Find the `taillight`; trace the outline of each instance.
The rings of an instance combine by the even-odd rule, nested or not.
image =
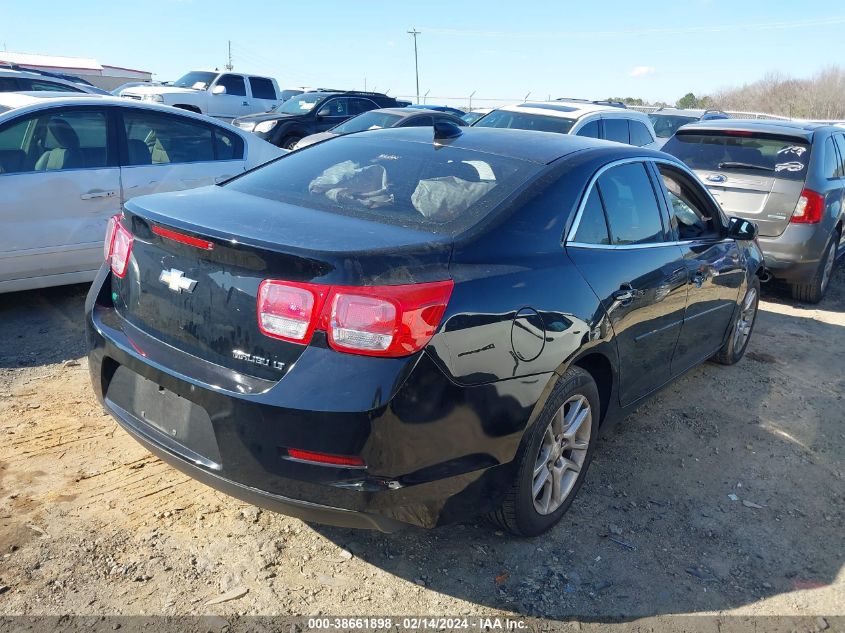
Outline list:
[[[104,245],[104,253],[106,261],[109,262],[112,272],[118,277],[123,278],[126,274],[130,255],[134,239],[131,233],[123,227],[120,221],[122,217],[118,214],[110,218],[108,223]]]
[[[315,329],[326,331],[330,347],[339,351],[366,355],[396,357],[409,355],[422,349],[430,341],[443,316],[454,285],[452,281],[390,286],[335,286],[271,280],[265,280],[259,287],[257,311],[259,328],[265,335],[307,345]]]
[[[793,213],[789,222],[796,223],[816,223],[820,222],[823,216],[825,204],[824,196],[818,193],[808,189],[804,189],[801,193]]]
[[[283,281],[265,280],[259,285],[258,300],[258,321],[259,329],[268,336],[298,343],[307,343],[310,339],[315,325],[316,317],[320,313],[328,288],[317,285]]]

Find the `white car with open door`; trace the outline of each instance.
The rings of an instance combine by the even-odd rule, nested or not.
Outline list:
[[[279,156],[286,152],[255,136],[209,118],[184,111],[112,97],[64,93],[0,93],[0,276],[0,293],[93,280],[102,260],[102,244],[108,219],[119,211],[126,200],[139,195],[187,189],[221,182]]]

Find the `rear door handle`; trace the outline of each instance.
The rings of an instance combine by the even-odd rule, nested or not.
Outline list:
[[[80,195],[81,200],[86,200],[98,198],[107,198],[116,196],[117,194],[116,190],[104,191],[98,191],[92,190]]]
[[[249,106],[249,103],[247,101],[243,101],[242,104],[244,106]]]

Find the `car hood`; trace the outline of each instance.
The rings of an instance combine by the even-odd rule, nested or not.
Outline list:
[[[184,88],[169,86],[142,86],[138,87],[134,87],[123,90],[121,94],[128,95],[139,95],[141,96],[151,94],[175,94],[196,93],[203,92],[189,88]]]
[[[233,123],[237,124],[237,122],[261,123],[265,121],[274,120],[284,121],[295,120],[302,118],[302,115],[285,114],[271,111],[271,112],[258,113],[237,118]]]
[[[307,136],[300,140],[296,145],[296,149],[300,149],[307,146],[338,136],[340,135],[329,131],[325,131]]]

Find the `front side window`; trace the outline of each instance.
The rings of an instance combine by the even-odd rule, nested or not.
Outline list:
[[[127,141],[128,165],[152,165],[210,161],[214,160],[214,142],[211,128],[203,124],[178,117],[149,112],[123,112],[123,118]]]
[[[324,109],[328,109],[328,112],[322,116],[334,117],[345,116],[349,116],[349,100],[345,98],[335,98],[320,106],[321,113]]]
[[[629,142],[629,134],[628,123],[627,119],[609,118],[604,120],[604,129],[605,139],[608,140],[628,144]]]
[[[518,159],[453,147],[380,138],[365,134],[340,137],[330,143],[312,145],[307,151],[295,152],[249,173],[226,185],[237,191],[290,204],[438,234],[454,235],[478,223],[494,210],[500,202],[543,168],[539,165]]]
[[[680,240],[693,240],[705,238],[717,238],[721,236],[721,221],[689,178],[681,172],[664,164],[659,164],[658,168],[669,202],[670,224],[671,228],[678,236]]]
[[[599,120],[594,120],[585,124],[576,134],[579,136],[593,138],[600,138]]]
[[[274,86],[271,80],[265,78],[255,77],[250,77],[249,80],[253,98],[261,99],[274,100],[277,98]]]
[[[805,180],[810,152],[810,145],[802,139],[775,136],[742,130],[704,132],[681,130],[664,145],[662,150],[678,158],[691,168],[699,170],[741,172],[758,175],[768,175],[787,180]]]
[[[567,134],[573,126],[575,121],[567,118],[526,113],[514,112],[506,110],[494,110],[475,123],[474,127],[483,127],[517,129],[551,132]]]
[[[227,89],[225,94],[232,96],[246,96],[246,90],[243,76],[227,74],[220,77],[216,85],[219,86],[223,86]]]
[[[38,171],[49,171],[106,167],[108,163],[107,156],[107,130],[106,115],[101,111],[67,110],[48,113],[16,122],[0,130],[0,173],[16,173]]]
[[[655,140],[652,136],[646,125],[640,121],[634,120],[629,120],[630,145],[641,147],[650,144]]]
[[[608,228],[604,211],[598,188],[594,186],[591,191],[588,197],[583,210],[574,239],[575,242],[586,244],[593,244],[606,245],[610,244],[610,240]]]
[[[641,163],[630,163],[611,168],[599,177],[598,185],[609,225],[611,241],[616,245],[630,245],[660,242],[664,241],[663,229],[657,199],[645,166]]]

